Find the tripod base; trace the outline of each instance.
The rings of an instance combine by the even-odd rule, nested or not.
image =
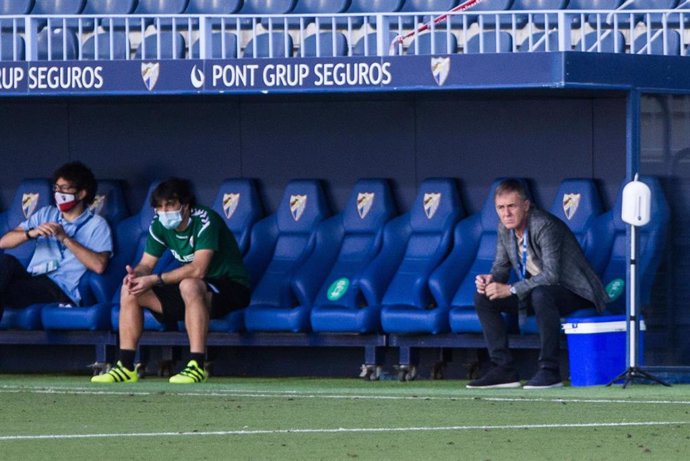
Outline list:
[[[620,380],[624,380],[622,388],[625,388],[631,383],[636,380],[645,380],[652,381],[665,386],[670,387],[671,385],[643,370],[638,367],[629,367],[629,368],[617,376],[610,382],[607,385],[607,387],[611,385]]]

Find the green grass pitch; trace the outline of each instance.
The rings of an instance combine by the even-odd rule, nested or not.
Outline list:
[[[135,459],[148,460],[302,460],[313,459],[336,460],[368,459],[375,460],[634,460],[638,459],[683,460],[690,458],[690,385],[668,387],[635,384],[623,390],[620,386],[529,391],[523,390],[465,390],[465,381],[370,382],[352,379],[283,379],[213,378],[204,385],[174,386],[159,378],[147,378],[134,385],[92,385],[86,376],[3,376],[0,381],[0,460],[28,460]]]

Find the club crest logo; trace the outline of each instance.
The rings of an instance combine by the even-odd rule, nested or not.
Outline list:
[[[203,87],[205,80],[205,76],[202,70],[197,67],[197,65],[194,65],[191,72],[190,76],[191,82],[194,88],[199,89]]]
[[[431,68],[432,74],[437,85],[442,86],[445,82],[449,74],[451,62],[449,57],[431,57]]]
[[[437,210],[439,206],[442,195],[441,193],[425,193],[423,198],[424,206],[424,211],[428,219],[432,219]]]
[[[364,192],[358,193],[357,200],[357,210],[359,215],[361,219],[365,218],[371,209],[375,198],[375,193],[369,193]]]
[[[106,199],[106,195],[104,194],[99,194],[95,196],[94,200],[90,206],[89,208],[96,214],[101,215],[105,205]]]
[[[563,199],[563,209],[565,217],[569,220],[574,216],[578,208],[581,198],[581,194],[571,193],[573,194],[564,194]]]
[[[159,78],[160,72],[160,63],[141,63],[141,74],[143,82],[146,88],[151,92],[155,87]]]
[[[240,193],[225,193],[223,197],[223,210],[226,217],[228,220],[232,217],[238,206],[240,198]]]
[[[38,202],[39,197],[40,193],[24,193],[22,197],[22,210],[25,217],[27,220],[31,216],[36,209]]]
[[[299,221],[304,212],[306,208],[307,199],[307,195],[290,195],[290,209],[292,216],[295,221]]]

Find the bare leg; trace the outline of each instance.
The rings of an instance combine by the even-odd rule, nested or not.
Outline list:
[[[200,279],[185,279],[180,282],[180,292],[185,304],[185,322],[189,339],[191,353],[205,353],[206,349],[206,344],[210,314],[211,294],[207,289],[206,283]]]
[[[145,306],[158,313],[162,313],[162,307],[159,300],[151,290],[149,290],[138,296],[130,295],[123,286],[120,301],[119,325],[120,349],[135,350],[143,330],[143,311]]]

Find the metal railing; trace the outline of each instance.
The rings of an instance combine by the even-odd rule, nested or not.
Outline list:
[[[690,9],[668,10],[608,10],[586,11],[564,10],[463,12],[452,14],[447,21],[439,24],[429,23],[428,30],[392,46],[395,37],[417,29],[439,13],[415,13],[312,15],[269,15],[257,16],[235,15],[136,15],[0,16],[0,61],[75,60],[98,59],[241,59],[247,57],[292,57],[374,56],[467,53],[562,51],[667,54],[684,56],[690,39]]]

